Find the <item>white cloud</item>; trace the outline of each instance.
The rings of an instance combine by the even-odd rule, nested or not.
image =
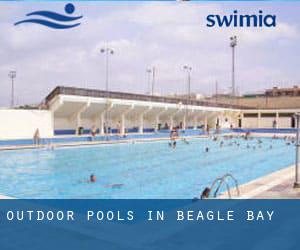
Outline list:
[[[205,23],[206,15],[212,13],[230,13],[228,4],[204,3],[139,3],[103,5],[94,3],[79,3],[78,12],[85,14],[81,26],[75,29],[64,31],[57,31],[33,25],[27,25],[14,27],[12,16],[16,15],[22,18],[26,13],[27,9],[13,4],[9,5],[10,14],[0,16],[0,81],[5,88],[0,95],[0,104],[9,103],[8,96],[10,86],[7,75],[7,71],[13,68],[17,70],[17,92],[20,102],[38,102],[53,86],[65,84],[84,87],[103,88],[105,72],[104,56],[99,52],[102,47],[107,45],[115,49],[115,53],[110,60],[110,89],[115,90],[128,91],[144,93],[147,89],[147,81],[146,68],[153,65],[157,68],[156,88],[163,93],[187,91],[184,84],[185,73],[182,69],[183,64],[189,64],[193,67],[192,76],[192,89],[207,94],[213,92],[215,80],[219,80],[220,89],[227,90],[230,82],[231,53],[228,38],[235,33],[238,37],[237,58],[237,82],[243,90],[254,90],[281,80],[295,82],[299,80],[298,68],[294,65],[296,58],[295,50],[299,50],[299,36],[298,17],[293,17],[298,21],[292,23],[285,18],[288,14],[288,9],[282,10],[278,25],[275,29],[234,28],[206,28]],[[63,5],[44,4],[43,7],[61,10]],[[37,8],[38,3],[32,4],[31,9]],[[300,5],[295,6],[300,10]]]

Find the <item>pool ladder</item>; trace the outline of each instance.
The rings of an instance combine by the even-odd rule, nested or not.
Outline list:
[[[233,180],[235,184],[235,188],[237,193],[237,196],[241,196],[240,195],[239,185],[237,179],[233,177],[233,175],[229,173],[227,173],[221,177],[216,178],[212,184],[210,190],[213,191],[215,187],[217,187],[214,192],[213,195],[214,198],[216,198],[223,184],[227,185],[226,186],[227,191],[229,199],[233,198],[232,197],[230,187],[227,180],[229,178]]]

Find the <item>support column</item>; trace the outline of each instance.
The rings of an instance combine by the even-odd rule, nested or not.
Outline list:
[[[144,116],[142,113],[139,117],[139,133],[143,134],[144,126]]]
[[[125,120],[126,122],[125,114],[122,114],[121,117],[121,123],[120,134],[124,135],[125,133]]]
[[[170,130],[172,130],[174,126],[174,120],[172,115],[170,118]]]
[[[159,119],[159,115],[156,115],[155,120],[155,130],[157,133],[158,129]]]
[[[208,121],[207,116],[205,116],[204,119],[204,130],[207,131]]]
[[[106,134],[104,132],[104,116],[105,112],[102,112],[100,116],[100,123],[99,130],[101,131],[99,131],[101,135],[102,135]]]
[[[261,120],[261,114],[262,113],[258,112],[258,118],[257,123],[257,127],[260,128]]]
[[[168,110],[168,108],[165,108],[165,109],[159,112],[155,117],[155,124],[156,122],[155,127],[155,132],[159,131],[158,130],[158,125],[160,121],[159,119],[162,114]]]
[[[186,115],[184,115],[183,120],[183,128],[181,128],[185,130],[186,128]]]
[[[79,127],[81,127],[81,112],[78,112],[76,116],[76,133],[78,136],[79,132]]]
[[[79,111],[74,113],[71,117],[70,119],[72,122],[75,118],[76,124],[76,129],[75,127],[76,133],[77,134],[79,134],[79,130],[78,129],[81,125],[81,114],[90,106],[90,102],[88,102],[82,106],[79,110]]]
[[[241,128],[243,128],[244,120],[244,113],[242,113],[240,114],[241,124]]]
[[[146,114],[152,110],[152,107],[149,107],[146,109],[140,114],[139,119],[139,133],[143,134],[144,132],[144,119]]]
[[[193,120],[193,129],[196,130],[197,128],[197,122],[198,120],[196,116],[195,116]]]
[[[279,114],[280,113],[276,112],[276,119],[275,117],[276,124],[275,128],[278,129],[279,127]]]
[[[131,105],[128,109],[121,114],[121,123],[120,134],[123,135],[125,134],[126,124],[126,115],[131,111],[134,109],[134,105]]]

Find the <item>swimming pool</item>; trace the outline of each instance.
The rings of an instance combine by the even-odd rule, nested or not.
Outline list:
[[[282,139],[261,138],[262,142],[260,149],[256,139],[248,140],[240,139],[224,140],[224,146],[220,148],[220,140],[216,141],[202,138],[189,140],[189,145],[179,140],[175,149],[169,147],[167,141],[92,146],[49,149],[6,151],[0,151],[0,193],[9,196],[20,198],[192,198],[199,195],[203,188],[210,185],[215,178],[227,173],[233,174],[238,180],[242,184],[293,164],[294,160],[294,145],[289,145]],[[97,183],[87,183],[86,181],[93,172],[97,178]],[[120,188],[111,188],[110,184],[125,184]],[[209,153],[205,152],[205,147],[209,147]]]

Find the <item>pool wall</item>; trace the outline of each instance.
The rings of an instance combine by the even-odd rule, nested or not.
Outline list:
[[[100,135],[93,137],[89,135],[75,136],[59,136],[51,138],[42,138],[40,142],[42,145],[62,143],[80,143],[93,142],[100,141],[98,142],[113,141],[119,141],[131,139],[148,139],[169,138],[170,130],[164,130],[154,133],[135,134],[137,133],[128,134],[125,136],[121,136],[116,134],[112,134],[107,136]],[[17,140],[0,140],[0,146],[19,146],[34,145],[33,139],[21,139]],[[181,136],[197,136],[204,135],[203,130],[195,130],[189,129],[191,130],[180,130],[179,132]],[[223,130],[222,133],[231,132],[228,130]]]

